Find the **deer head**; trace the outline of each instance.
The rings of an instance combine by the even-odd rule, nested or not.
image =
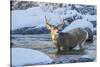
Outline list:
[[[60,31],[64,29],[64,24],[65,24],[63,19],[61,19],[61,24],[58,24],[57,26],[50,24],[49,23],[45,15],[45,25],[47,29],[51,32],[51,37],[54,42],[55,42],[56,38],[57,39],[59,31]]]

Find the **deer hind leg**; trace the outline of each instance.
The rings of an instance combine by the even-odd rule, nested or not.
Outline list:
[[[82,40],[80,45],[78,46],[80,46],[80,50],[85,48],[84,44],[85,44],[87,38],[88,40],[88,33],[86,31],[86,37]]]
[[[84,45],[86,40],[85,40],[79,44],[80,50],[83,50],[84,49]]]
[[[79,45],[81,51],[83,48],[83,43],[82,43],[80,44]]]

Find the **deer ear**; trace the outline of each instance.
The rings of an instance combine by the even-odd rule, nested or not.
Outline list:
[[[45,25],[48,30],[52,29],[51,28],[50,24],[49,24],[47,19],[45,15]]]

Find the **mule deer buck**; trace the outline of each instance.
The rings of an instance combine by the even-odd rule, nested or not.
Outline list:
[[[88,33],[89,37],[88,35],[87,43],[89,40],[89,42],[93,42],[93,24],[90,22],[83,19],[79,19],[72,22],[72,23],[65,28],[62,32],[65,32],[75,28],[80,28],[85,29]]]
[[[80,28],[76,28],[64,33],[59,32],[59,26],[61,31],[62,30],[61,26],[62,28],[64,26],[64,22],[62,19],[62,24],[60,24],[57,26],[50,24],[49,24],[47,19],[45,16],[45,24],[46,28],[50,31],[51,35],[51,38],[57,49],[57,53],[58,53],[62,50],[66,51],[73,48],[78,45],[80,46],[80,51],[82,49],[85,42],[88,36],[88,34],[85,30]],[[61,48],[62,48],[62,49],[61,50]]]

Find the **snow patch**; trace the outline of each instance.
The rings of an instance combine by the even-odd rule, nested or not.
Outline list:
[[[33,8],[29,8],[25,10],[18,10],[12,11],[12,30],[13,30],[23,27],[32,27],[36,26],[36,28],[39,28],[44,26],[45,24],[44,25],[45,20],[45,16],[46,16],[50,24],[57,25],[61,23],[61,17],[63,17],[65,19],[70,17],[77,16],[75,15],[83,17],[84,20],[87,20],[84,22],[85,25],[85,23],[87,21],[96,21],[96,15],[90,15],[86,14],[88,15],[83,15],[79,13],[75,10],[72,10],[68,9],[68,10],[65,8],[58,8],[54,10],[52,11],[54,12],[46,12],[40,7],[31,7]],[[81,22],[81,26],[82,26],[83,22],[82,24]],[[86,25],[87,24],[89,23],[86,23]]]
[[[84,20],[78,19],[80,20],[76,20],[74,21],[61,32],[67,32],[75,28],[84,28],[88,27],[89,28],[93,31],[93,24],[91,22]]]
[[[34,8],[30,8],[26,10],[20,10],[12,11],[12,28],[13,30],[18,28],[25,27],[31,27],[29,26],[33,27],[31,26],[36,26],[40,24],[41,24],[41,21],[42,23],[44,19],[42,18],[44,18],[44,14],[42,10],[38,7],[32,7]]]
[[[45,19],[45,15],[46,16],[50,24],[56,25],[60,23],[61,23],[60,20],[61,16],[58,14],[48,12],[44,12],[40,7],[32,7],[34,8],[30,8],[25,10],[18,10],[12,11],[12,30],[17,29],[23,27],[29,27],[36,26],[38,28],[44,26]]]
[[[50,63],[54,60],[51,59],[45,54],[39,51],[30,49],[22,48],[12,48],[12,66],[18,66],[32,64],[45,63]]]
[[[96,15],[83,15],[83,19],[89,21],[96,21]]]

